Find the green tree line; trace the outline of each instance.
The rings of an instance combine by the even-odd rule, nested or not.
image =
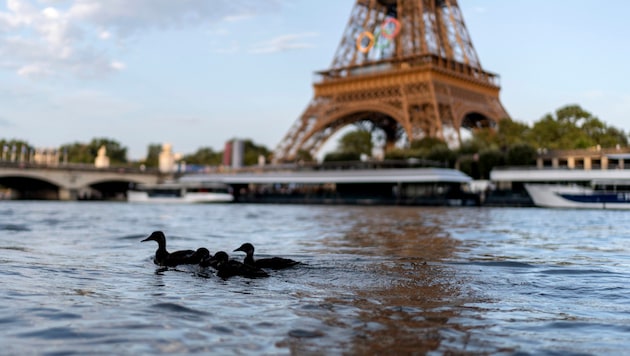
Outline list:
[[[464,141],[458,149],[450,149],[445,142],[434,138],[425,138],[412,142],[406,147],[391,150],[385,154],[385,159],[402,159],[417,158],[440,162],[449,167],[456,167],[475,178],[487,179],[492,168],[496,166],[523,166],[534,165],[539,149],[583,149],[591,147],[614,148],[618,146],[625,147],[628,143],[628,136],[623,130],[607,125],[598,118],[577,105],[568,105],[546,115],[532,125],[507,118],[500,121],[495,129],[474,129],[471,138]],[[338,141],[337,150],[326,155],[324,161],[358,160],[362,154],[370,155],[372,150],[371,136],[370,132],[360,129],[346,134]]]
[[[450,149],[445,142],[434,138],[426,138],[411,142],[408,147],[395,149],[386,152],[385,159],[403,159],[416,158],[439,162],[448,167],[456,167],[475,178],[488,178],[492,167],[502,165],[513,166],[534,165],[538,149],[582,149],[590,147],[612,148],[618,145],[624,147],[628,145],[628,137],[624,131],[607,125],[598,118],[577,105],[568,105],[546,115],[531,125],[511,119],[502,119],[495,129],[475,129],[470,139],[465,140],[458,149]],[[69,163],[93,163],[101,146],[105,146],[112,165],[138,165],[143,164],[148,167],[157,167],[159,155],[163,145],[154,143],[148,145],[146,159],[136,162],[130,162],[127,157],[127,149],[115,140],[106,138],[94,138],[88,143],[76,142],[62,145],[59,149],[63,160]],[[324,161],[351,161],[361,159],[362,155],[371,156],[373,146],[371,131],[360,129],[346,134],[339,139],[337,149],[324,157]],[[189,164],[218,166],[223,162],[223,150],[216,151],[210,147],[201,147],[196,152],[184,155],[183,160]],[[0,160],[16,160],[22,152],[32,152],[35,148],[27,142],[20,140],[4,140],[0,141]],[[244,165],[255,165],[261,155],[270,161],[271,151],[263,145],[259,145],[250,140],[244,140]],[[308,152],[299,151],[297,160],[314,161]]]

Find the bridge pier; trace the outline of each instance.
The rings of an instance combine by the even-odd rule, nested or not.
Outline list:
[[[74,201],[78,200],[78,192],[76,189],[72,189],[61,187],[58,190],[58,199],[62,201]]]

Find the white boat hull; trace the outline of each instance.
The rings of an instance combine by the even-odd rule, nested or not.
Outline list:
[[[230,193],[218,193],[214,192],[210,193],[202,193],[190,192],[186,193],[182,196],[149,196],[148,192],[136,191],[127,191],[127,201],[134,203],[222,203],[231,202],[235,199]]]
[[[535,205],[540,207],[555,208],[599,209],[630,209],[630,192],[598,192],[590,188],[576,185],[544,184],[525,184],[525,187]]]

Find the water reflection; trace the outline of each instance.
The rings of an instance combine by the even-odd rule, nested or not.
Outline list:
[[[370,257],[363,267],[365,273],[355,278],[370,278],[360,283],[354,281],[347,284],[354,285],[351,295],[327,298],[324,303],[312,308],[302,309],[304,315],[321,320],[328,327],[344,336],[339,338],[337,347],[351,354],[425,353],[436,350],[461,352],[469,337],[468,327],[461,325],[457,321],[465,304],[472,301],[474,297],[465,293],[461,287],[463,283],[451,266],[444,264],[443,260],[451,260],[459,244],[441,229],[440,212],[410,208],[393,207],[389,209],[360,209],[346,217],[353,225],[342,238],[337,237],[324,239],[323,243],[328,249],[322,252]],[[302,354],[320,350],[322,341],[318,332],[294,332],[285,344],[293,353]],[[333,271],[331,279],[339,282]],[[458,345],[450,351],[448,345]],[[359,257],[352,262],[362,261]]]

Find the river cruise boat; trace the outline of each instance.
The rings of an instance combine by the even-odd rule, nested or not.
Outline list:
[[[497,190],[508,187],[513,194],[517,194],[522,189],[524,194],[531,200],[533,206],[556,208],[622,209],[630,209],[630,169],[581,169],[559,168],[532,169],[522,168],[520,169],[496,169],[491,172],[491,180]]]
[[[525,188],[536,206],[552,208],[574,208],[597,209],[630,209],[630,180],[621,181],[615,180],[600,180],[598,181],[593,181],[590,186],[584,186],[576,184],[525,184]]]
[[[221,182],[203,182],[205,181],[193,182],[173,182],[154,184],[139,184],[132,187],[127,192],[127,201],[134,203],[223,203],[232,202],[234,198],[228,185]]]
[[[355,168],[351,169],[294,170],[262,172],[245,172],[234,174],[205,174],[184,176],[179,180],[189,182],[212,179],[223,182],[232,188],[235,202],[242,203],[305,204],[391,205],[465,206],[479,205],[479,195],[469,192],[469,185],[472,178],[457,170],[442,168],[406,168],[368,169]]]

